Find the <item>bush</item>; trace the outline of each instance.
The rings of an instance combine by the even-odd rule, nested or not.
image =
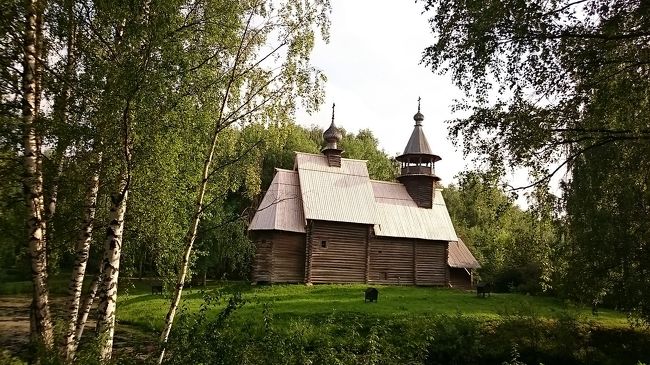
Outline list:
[[[611,330],[600,328],[568,311],[555,320],[546,319],[538,315],[530,308],[523,307],[501,313],[499,317],[492,320],[484,320],[458,313],[452,316],[415,317],[386,320],[358,313],[336,313],[314,318],[276,322],[271,305],[265,305],[260,320],[251,317],[237,320],[230,315],[245,303],[239,294],[224,295],[214,293],[206,294],[200,310],[194,314],[182,310],[170,340],[167,363],[172,364],[335,364],[513,364],[635,364],[638,360],[648,362],[648,355],[645,349],[650,348],[650,333],[621,330],[618,336],[606,338],[604,334]],[[212,311],[218,304],[223,306],[221,310]]]

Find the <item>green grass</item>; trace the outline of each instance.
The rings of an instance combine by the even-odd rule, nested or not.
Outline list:
[[[598,316],[592,316],[590,308],[579,307],[552,297],[529,296],[520,294],[493,293],[489,298],[479,298],[472,292],[451,289],[404,286],[375,286],[380,290],[378,303],[363,303],[363,291],[369,286],[361,284],[339,285],[290,285],[252,286],[242,283],[229,283],[208,286],[205,291],[213,294],[220,293],[223,299],[236,292],[242,293],[245,303],[232,317],[239,321],[260,321],[264,307],[271,311],[279,323],[304,319],[315,323],[337,314],[356,314],[383,319],[430,316],[440,314],[453,314],[460,313],[486,319],[512,314],[535,315],[551,319],[558,318],[568,313],[579,318],[593,320],[605,327],[617,328],[629,326],[625,314],[601,308]],[[150,281],[121,280],[118,301],[118,321],[149,330],[160,330],[169,306],[169,296],[150,295]],[[31,291],[31,281],[0,283],[0,295],[28,295]],[[185,290],[181,304],[186,310],[197,311],[204,302],[203,295],[199,289]],[[69,276],[61,274],[50,278],[50,290],[53,295],[66,295]],[[213,310],[215,316],[222,304]]]
[[[483,299],[470,292],[450,289],[400,286],[376,286],[379,290],[379,299],[377,303],[364,303],[363,292],[368,285],[281,285],[254,287],[239,284],[208,287],[206,291],[210,293],[221,293],[224,298],[235,292],[241,292],[245,301],[244,306],[236,311],[232,317],[235,321],[245,322],[262,320],[264,309],[270,310],[278,324],[299,320],[304,320],[317,323],[333,315],[343,315],[352,314],[381,319],[411,318],[426,317],[441,314],[453,315],[459,313],[483,319],[493,319],[505,315],[534,315],[550,319],[560,318],[569,314],[576,317],[595,321],[605,327],[629,327],[625,315],[611,310],[601,309],[598,316],[592,316],[590,308],[577,307],[554,298],[529,296],[518,294],[493,293],[490,297]],[[169,305],[169,298],[158,295],[152,295],[136,288],[129,294],[120,296],[118,304],[118,319],[124,323],[132,324],[145,329],[156,330],[161,328]],[[190,311],[197,311],[204,301],[201,292],[195,289],[184,294],[181,306]],[[218,305],[212,312],[215,316],[219,309]]]

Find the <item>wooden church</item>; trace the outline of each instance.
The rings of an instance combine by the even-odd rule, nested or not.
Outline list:
[[[364,283],[397,284],[472,288],[472,271],[480,266],[456,234],[443,198],[434,166],[441,158],[432,152],[422,129],[423,116],[418,108],[414,129],[402,155],[396,157],[400,164],[398,183],[370,180],[366,161],[342,158],[343,151],[337,146],[343,136],[333,122],[324,133],[325,146],[320,154],[296,153],[293,170],[277,169],[273,180],[249,226],[249,234],[257,246],[251,275],[254,283]]]

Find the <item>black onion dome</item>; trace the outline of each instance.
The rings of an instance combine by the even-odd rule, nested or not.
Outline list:
[[[341,131],[337,128],[333,121],[332,122],[330,126],[323,134],[324,140],[328,143],[337,143],[341,141],[342,139],[342,135]]]
[[[413,119],[416,121],[416,125],[421,125],[421,123],[424,119],[424,115],[418,110],[418,112],[414,115]]]

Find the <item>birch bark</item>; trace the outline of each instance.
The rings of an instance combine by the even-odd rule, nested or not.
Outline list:
[[[176,284],[174,293],[170,307],[166,316],[165,325],[160,337],[161,343],[161,350],[158,361],[158,365],[163,363],[165,353],[165,349],[181,297],[193,244],[196,238],[198,228],[203,210],[203,204],[209,178],[211,165],[213,160],[218,138],[219,132],[222,127],[222,119],[225,112],[229,94],[236,77],[236,71],[244,45],[244,40],[249,29],[252,15],[248,20],[236,55],[234,61],[230,77],[226,86],[220,109],[219,118],[217,119],[212,140],[204,163],[201,182],[198,189],[194,213],[191,221],[191,225],[185,237],[185,245],[181,265],[181,269]]]
[[[75,331],[75,335],[74,352],[75,352],[84,330],[87,319],[91,309],[99,287],[101,280],[102,274],[100,271],[95,277],[92,282],[90,286],[89,292],[83,304],[80,309],[77,322]]]
[[[28,211],[28,235],[32,274],[33,288],[33,310],[35,336],[47,350],[51,350],[53,346],[53,331],[49,306],[49,292],[47,284],[47,260],[45,234],[45,226],[43,188],[43,179],[40,167],[42,159],[39,148],[39,143],[35,128],[37,111],[37,92],[40,88],[36,79],[38,53],[37,48],[38,19],[42,6],[38,0],[27,0],[26,5],[26,16],[24,42],[23,77],[22,83],[23,93],[23,107],[22,114],[23,124],[24,164],[25,172],[23,182]]]
[[[76,253],[71,280],[69,286],[68,319],[67,325],[65,355],[67,361],[71,361],[74,357],[79,339],[76,334],[83,282],[86,270],[94,225],[98,192],[99,188],[99,168],[101,164],[101,151],[97,156],[95,163],[93,176],[91,177],[85,199],[84,214],[81,233],[75,248]]]
[[[106,239],[102,264],[102,278],[100,283],[97,327],[97,331],[100,339],[100,361],[105,362],[111,359],[114,331],[117,294],[119,271],[125,215],[129,190],[128,178],[125,173],[122,179],[121,192],[112,196],[112,204],[109,216],[109,225]]]

